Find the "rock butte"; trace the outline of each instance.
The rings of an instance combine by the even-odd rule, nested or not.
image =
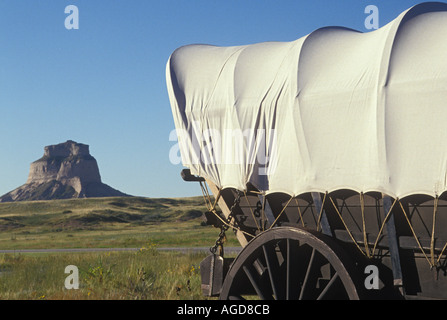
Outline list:
[[[111,187],[106,184],[102,183],[97,162],[95,158],[90,154],[88,145],[69,140],[64,143],[44,147],[44,156],[31,164],[28,179],[25,184],[6,194],[0,197],[0,202],[61,199],[76,198],[99,197],[128,196],[128,195]]]

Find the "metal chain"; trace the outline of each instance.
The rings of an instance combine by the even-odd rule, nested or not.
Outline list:
[[[216,254],[216,253],[219,247],[220,249],[220,255],[223,256],[223,245],[225,237],[225,233],[229,228],[230,222],[233,217],[234,211],[234,210],[239,203],[240,203],[241,194],[237,189],[237,193],[232,206],[231,206],[229,214],[225,222],[227,223],[223,224],[222,224],[220,228],[221,230],[217,239],[214,246],[209,249],[212,254]]]

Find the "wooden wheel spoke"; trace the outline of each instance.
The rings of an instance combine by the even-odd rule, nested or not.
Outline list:
[[[292,281],[291,272],[291,260],[292,262],[291,256],[292,258],[291,251],[291,240],[289,239],[287,239],[286,244],[286,300],[290,300],[291,296],[291,287],[290,282]]]
[[[255,290],[257,294],[262,300],[266,300],[266,298],[264,294],[264,290],[262,290],[261,284],[256,281],[255,277],[252,272],[247,266],[243,266],[243,269],[249,280]]]
[[[256,294],[260,299],[323,299],[333,298],[338,299],[358,299],[358,283],[350,274],[355,266],[335,243],[331,242],[330,238],[311,231],[297,228],[277,227],[263,232],[247,245],[241,253],[235,260],[228,272],[222,288],[221,299],[240,298]]]
[[[315,248],[312,248],[312,252],[310,258],[307,268],[306,273],[304,278],[299,297],[299,300],[302,300],[304,297],[309,280],[311,276],[311,272],[315,259]]]
[[[317,300],[322,300],[325,296],[326,294],[338,278],[339,277],[337,271],[331,278],[330,280],[318,297]]]
[[[269,274],[270,282],[274,295],[277,300],[284,299],[284,294],[282,290],[280,290],[282,284],[276,283],[279,281],[278,277],[279,269],[279,265],[278,261],[274,247],[267,248],[267,246],[262,246],[264,257],[266,261],[268,273]]]

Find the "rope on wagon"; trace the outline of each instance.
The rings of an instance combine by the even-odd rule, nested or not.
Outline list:
[[[413,236],[417,243],[419,247],[419,248],[430,265],[430,267],[432,267],[434,266],[431,261],[426,254],[418,238],[412,225],[402,204],[400,200],[398,200],[400,206],[408,224],[412,232]]]
[[[265,210],[266,200],[266,196],[264,195],[263,194],[262,199],[263,201],[261,206],[262,208],[262,231],[265,231],[266,221],[268,221],[267,217],[266,216]]]
[[[379,241],[381,235],[384,227],[391,213],[394,206],[397,201],[397,198],[396,198],[390,208],[387,214],[386,214],[384,219],[379,230],[376,240],[374,244],[372,252],[374,253],[377,245]]]
[[[438,264],[443,255],[444,252],[447,247],[447,241],[440,253],[436,262]]]
[[[200,183],[202,190],[203,195],[205,200],[205,204],[209,212],[213,213],[224,225],[237,231],[241,232],[246,235],[252,238],[255,236],[233,225],[221,218],[221,216],[217,213],[216,206],[221,196],[221,191],[220,188],[213,204],[211,197],[205,185],[205,187],[204,187],[201,181]]]
[[[289,204],[294,197],[292,195],[291,197],[283,208],[269,228],[268,230],[269,230],[275,225],[278,220]]]
[[[299,201],[298,203],[298,198],[295,198],[295,200],[297,207],[300,218],[300,222],[301,221],[303,227],[305,227],[305,225],[302,214],[300,208]]]
[[[320,210],[318,217],[317,224],[317,228],[316,226],[317,231],[319,231],[321,226],[322,225],[320,225],[325,203],[327,195],[327,190],[324,195]]]
[[[360,194],[361,213],[362,217],[363,239],[364,239],[364,241],[365,251],[368,258],[371,258],[371,254],[369,249],[367,236],[366,229],[366,223],[364,211],[364,195],[362,191]]]
[[[434,200],[432,223],[432,228],[430,246],[430,258],[429,258],[420,242],[418,238],[411,222],[402,204],[398,198],[395,199],[393,203],[385,217],[383,221],[373,248],[374,253],[378,242],[384,226],[389,217],[394,206],[396,202],[399,202],[400,207],[406,220],[416,242],[420,250],[428,262],[431,268],[437,266],[439,262],[442,257],[444,252],[447,248],[447,243],[445,244],[435,261],[435,231],[436,219],[438,208],[439,199],[437,195]]]
[[[199,182],[202,192],[204,198],[205,204],[206,205],[208,210],[213,207],[211,199],[207,186],[202,183],[202,181],[199,181]],[[219,189],[219,195],[217,196],[220,196],[220,191]],[[217,204],[217,201],[216,202]]]
[[[353,242],[360,251],[362,254],[366,255],[365,253],[355,239],[350,231],[343,218],[337,207],[334,202],[332,198],[333,197],[329,197],[330,201],[331,201],[333,206],[339,217],[350,237]]]
[[[432,230],[430,246],[430,253],[432,266],[435,266],[436,264],[435,259],[434,244],[435,226],[436,216],[438,204],[438,196],[436,195],[434,202],[433,214],[432,223]]]

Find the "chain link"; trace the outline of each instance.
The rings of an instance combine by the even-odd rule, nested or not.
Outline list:
[[[232,218],[233,218],[234,210],[236,207],[240,202],[241,195],[240,191],[236,190],[237,193],[232,206],[231,206],[229,214],[227,218],[226,219],[226,224],[222,224],[220,228],[221,230],[217,239],[214,246],[209,249],[212,254],[216,254],[217,251],[220,247],[220,255],[223,256],[223,246],[224,240],[226,236],[225,233],[229,228],[230,223]]]

